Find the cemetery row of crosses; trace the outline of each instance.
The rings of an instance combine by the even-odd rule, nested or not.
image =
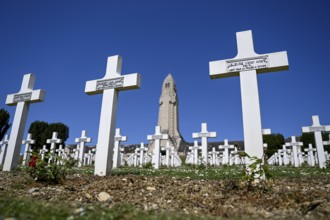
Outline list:
[[[251,160],[247,158],[240,158],[238,148],[225,139],[223,143],[209,151],[208,146],[209,139],[217,136],[216,132],[209,132],[206,123],[201,123],[201,131],[191,134],[195,140],[193,146],[187,146],[178,129],[177,100],[174,80],[170,74],[165,80],[160,101],[159,122],[155,129],[155,133],[147,136],[148,144],[141,143],[133,152],[125,153],[121,143],[127,140],[127,136],[122,136],[120,129],[116,127],[116,114],[118,98],[118,92],[125,90],[136,89],[140,87],[140,74],[136,73],[125,75],[121,75],[122,58],[118,55],[109,57],[105,76],[101,79],[87,81],[85,91],[88,95],[101,94],[103,97],[102,102],[98,137],[96,147],[87,147],[87,143],[91,142],[93,138],[87,137],[87,132],[83,130],[80,137],[75,138],[76,145],[73,149],[62,145],[62,140],[58,138],[57,132],[53,132],[52,136],[38,153],[41,160],[45,160],[45,154],[49,155],[48,162],[61,164],[65,160],[72,158],[78,161],[78,167],[94,165],[94,174],[102,176],[111,175],[111,169],[126,165],[140,167],[150,162],[155,170],[161,166],[174,167],[181,166],[182,162],[179,156],[183,151],[186,157],[185,163],[196,165],[202,164],[216,166],[225,165],[250,164]],[[271,133],[270,129],[262,129],[257,82],[257,73],[269,72],[288,69],[288,61],[286,51],[259,55],[254,52],[252,31],[236,32],[238,52],[237,56],[233,59],[210,62],[210,75],[211,79],[240,76],[242,102],[244,141],[244,150],[248,155],[263,159],[265,145],[263,141],[262,135]],[[31,146],[36,142],[29,133],[24,141],[23,136],[30,103],[43,102],[45,95],[45,90],[34,90],[35,75],[26,73],[23,78],[21,89],[18,93],[7,95],[6,105],[16,105],[16,112],[9,137],[7,134],[1,142],[0,161],[4,171],[10,171],[18,166],[21,146],[25,145],[22,165],[27,166],[32,152]],[[296,140],[295,136],[267,160],[268,164],[284,166],[291,165],[298,168],[306,161],[309,166],[317,166],[324,169],[330,156],[324,149],[324,145],[330,145],[330,141],[323,141],[321,133],[330,130],[330,126],[320,125],[319,118],[316,114],[312,119],[312,126],[302,128],[303,133],[314,133],[315,145],[309,144],[309,149],[301,150],[303,143]]]

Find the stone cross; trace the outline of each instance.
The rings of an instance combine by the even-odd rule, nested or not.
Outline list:
[[[57,132],[53,132],[52,134],[52,138],[51,139],[47,139],[47,144],[50,144],[50,155],[49,162],[53,160],[54,160],[54,155],[56,147],[56,144],[62,143],[62,140],[60,139],[58,139],[58,134]]]
[[[161,149],[166,151],[165,156],[166,157],[165,162],[166,166],[169,167],[170,165],[170,160],[169,162],[170,156],[170,151],[172,147],[171,145],[170,147],[170,143],[171,142],[167,141],[166,146]]]
[[[313,148],[312,144],[309,144],[309,147],[304,150],[304,151],[308,153],[308,162],[309,166],[315,166],[314,152],[313,154],[313,152],[317,150],[314,148]]]
[[[330,131],[330,126],[328,125],[326,126],[320,125],[319,116],[317,115],[312,116],[313,125],[311,126],[302,127],[302,132],[304,133],[308,133],[313,132],[314,134],[315,141],[317,152],[318,158],[319,168],[326,168],[326,161],[324,149],[321,132],[324,131]]]
[[[219,145],[219,149],[224,149],[222,161],[222,164],[228,164],[229,162],[229,149],[234,149],[235,146],[233,145],[229,145],[228,139],[225,139],[224,141],[224,145]]]
[[[201,138],[201,142],[202,156],[202,160],[205,166],[207,166],[208,160],[207,162],[208,156],[208,150],[207,148],[208,138],[214,138],[217,136],[216,132],[208,132],[207,129],[207,123],[202,123],[201,126],[201,132],[197,133],[193,133],[192,136],[194,138]]]
[[[6,134],[4,138],[0,143],[1,148],[0,157],[0,165],[3,165],[4,163],[4,162],[6,155],[8,145],[9,141],[9,136],[7,135]]]
[[[293,159],[293,164],[295,167],[299,167],[300,165],[300,163],[298,157],[299,150],[297,149],[299,148],[304,145],[303,144],[302,142],[298,142],[297,143],[296,138],[295,136],[291,136],[291,143],[285,143],[285,146],[290,146],[292,147]]]
[[[101,79],[94,80],[86,82],[85,92],[89,95],[99,94],[103,94],[98,137],[94,175],[105,176],[112,174],[111,173],[113,162],[114,138],[115,134],[117,105],[119,92],[125,90],[136,89],[140,87],[140,75],[136,73],[127,75],[121,75],[122,59],[119,55],[108,57],[107,67],[105,76]]]
[[[85,147],[85,143],[90,143],[92,140],[92,138],[88,137],[86,137],[87,132],[85,131],[87,130],[82,130],[81,137],[79,138],[75,138],[75,142],[78,143],[79,143],[79,152],[78,167],[84,166],[83,165],[84,159]]]
[[[193,159],[193,163],[194,165],[198,165],[198,151],[200,148],[200,146],[198,146],[198,142],[196,139],[194,142],[194,146],[190,146],[189,149],[191,150]]]
[[[289,163],[288,158],[288,154],[286,153],[292,152],[288,149],[286,149],[286,145],[282,145],[282,149],[283,159],[283,163],[286,167]]]
[[[138,153],[139,149],[137,147],[134,152],[134,157],[133,162],[134,160],[133,164],[136,168],[138,164]]]
[[[175,167],[175,158],[177,155],[177,153],[174,147],[172,146],[170,150],[170,154],[171,160],[170,165],[171,167]]]
[[[25,144],[25,148],[23,156],[23,164],[21,165],[26,166],[28,166],[30,157],[30,153],[32,152],[31,149],[31,144],[34,144],[35,142],[36,141],[32,139],[32,134],[28,133],[27,139],[22,141],[22,144]]]
[[[41,156],[41,160],[44,160],[45,154],[46,153],[48,152],[47,146],[45,145],[44,144],[42,149],[40,149],[39,153]]]
[[[125,136],[121,136],[120,132],[120,128],[117,128],[115,132],[114,144],[114,148],[113,163],[113,168],[119,168],[121,160],[120,157],[120,142],[123,141],[127,141],[127,137]]]
[[[240,77],[241,97],[242,103],[244,140],[245,152],[249,155],[262,159],[264,153],[263,148],[262,130],[260,109],[257,79],[257,73],[262,73],[283,70],[288,70],[288,60],[286,52],[281,52],[265,54],[259,54],[255,53],[252,35],[252,30],[240,32],[236,32],[238,54],[235,58],[227,60],[213,61],[209,63],[210,73],[211,79],[222,78],[236,76]],[[252,162],[248,159],[247,161],[249,165]]]
[[[153,140],[155,141],[154,154],[153,161],[153,165],[155,169],[159,169],[160,163],[160,140],[167,140],[169,138],[168,135],[169,134],[162,134],[161,131],[160,126],[156,126],[155,129],[155,134],[153,135],[148,135],[147,138],[149,141]]]
[[[92,159],[94,154],[93,153],[93,149],[89,149],[88,151],[87,158],[87,165],[91,165],[92,163]]]
[[[278,165],[280,166],[284,165],[282,164],[283,162],[283,157],[282,159],[283,151],[280,149],[278,149]]]
[[[59,161],[57,161],[57,164],[59,164],[63,165],[63,161],[65,153],[64,152],[63,145],[59,145],[59,148],[54,151],[58,153],[57,154],[58,158],[62,159]]]
[[[140,157],[139,155],[140,159],[140,166],[141,168],[144,164],[145,159],[145,155],[144,154],[146,150],[147,152],[148,148],[146,147],[144,147],[144,143],[142,142],[141,141],[140,148],[138,148],[138,149],[140,153]]]
[[[213,147],[211,152],[209,152],[209,153],[211,157],[211,165],[215,166],[218,165],[219,165],[217,161],[218,161],[217,156],[217,155],[220,153],[216,151],[215,147]]]
[[[5,162],[3,167],[3,171],[9,171],[17,167],[20,154],[21,147],[26,123],[29,110],[30,103],[43,102],[45,95],[45,90],[33,90],[34,85],[35,81],[35,75],[31,74],[24,74],[23,80],[20,91],[17,93],[8,95],[6,101],[6,105],[13,106],[17,105],[15,114],[11,129],[10,138],[7,152]]]

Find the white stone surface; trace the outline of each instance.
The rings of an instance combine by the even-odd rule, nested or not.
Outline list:
[[[207,127],[207,123],[202,123],[201,126],[201,132],[197,133],[193,133],[192,136],[194,138],[201,138],[201,142],[202,156],[202,161],[207,167],[208,161],[208,150],[207,148],[208,138],[214,138],[218,135],[217,134],[216,132],[208,132]]]
[[[224,149],[223,153],[222,162],[223,165],[228,164],[229,164],[229,149],[234,149],[235,146],[233,145],[229,145],[228,139],[226,139],[225,138],[224,143],[223,145],[219,145],[219,149]]]
[[[114,140],[116,124],[116,117],[118,97],[118,91],[136,89],[140,87],[140,75],[136,73],[135,74],[121,75],[122,59],[119,55],[108,57],[107,67],[105,76],[101,79],[94,80],[86,82],[85,92],[89,95],[99,94],[103,93],[99,129],[97,144],[97,147],[95,163],[95,168],[94,175],[105,176],[110,175],[112,170],[113,160]]]
[[[85,147],[85,143],[90,143],[92,140],[92,138],[86,136],[87,134],[86,130],[82,130],[81,137],[79,138],[75,138],[75,142],[79,144],[79,152],[78,163],[78,167],[82,167],[84,163],[83,160],[84,162]]]
[[[328,125],[324,126],[320,124],[319,117],[318,115],[314,115],[313,117],[312,115],[312,122],[313,122],[312,126],[310,126],[302,127],[302,132],[304,133],[308,133],[313,132],[314,134],[314,135],[316,146],[317,151],[319,168],[325,168],[326,166],[326,160],[323,143],[321,131],[330,131],[330,126]]]
[[[163,134],[162,135],[160,126],[156,126],[155,130],[155,134],[153,135],[148,135],[147,138],[149,141],[154,140],[155,145],[154,150],[153,163],[152,161],[154,169],[159,169],[160,163],[160,140],[167,140],[168,138],[168,134]]]
[[[120,143],[128,140],[126,136],[121,136],[120,129],[121,128],[117,128],[115,134],[114,150],[113,159],[113,168],[119,168],[121,164],[120,151]]]
[[[22,141],[22,144],[25,144],[25,148],[23,156],[23,160],[22,165],[24,166],[28,166],[30,158],[30,156],[32,152],[31,148],[31,144],[34,144],[35,142],[36,141],[32,139],[32,134],[28,133],[27,138],[27,139]]]
[[[263,156],[263,149],[262,132],[260,108],[259,99],[257,79],[256,73],[262,73],[281,70],[288,70],[288,60],[286,52],[281,52],[265,54],[259,54],[255,53],[252,35],[252,31],[250,31],[236,32],[238,54],[235,58],[227,60],[213,61],[209,63],[210,73],[211,80],[212,79],[236,76],[240,76],[243,121],[244,141],[245,151],[248,155],[257,157],[261,159]],[[247,160],[248,165],[251,162]]]
[[[7,135],[6,134],[4,138],[0,143],[1,148],[0,157],[0,165],[3,165],[4,163],[4,161],[6,156],[9,140],[9,136]]]
[[[16,109],[13,123],[12,123],[9,143],[8,145],[7,152],[3,168],[3,171],[9,171],[17,167],[23,138],[26,123],[29,110],[30,103],[43,102],[45,95],[45,90],[33,90],[34,85],[35,81],[35,76],[32,74],[25,74],[22,83],[20,91],[17,93],[8,95],[6,100],[6,104],[10,106],[17,106]]]
[[[294,167],[298,167],[300,166],[300,162],[298,156],[299,156],[298,153],[300,152],[301,146],[303,146],[303,143],[302,142],[298,142],[297,143],[296,138],[295,136],[291,136],[291,142],[289,143],[285,143],[285,146],[291,146],[292,148],[293,159],[292,163],[293,161],[293,165]]]

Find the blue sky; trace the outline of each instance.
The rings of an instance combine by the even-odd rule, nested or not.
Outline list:
[[[117,125],[128,138],[128,143],[147,142],[147,135],[153,134],[158,118],[158,104],[162,83],[168,73],[172,73],[177,86],[179,101],[180,132],[187,141],[193,141],[191,133],[200,131],[202,122],[207,122],[209,131],[216,131],[218,136],[213,140],[243,140],[243,133],[239,77],[211,80],[209,76],[209,61],[227,59],[235,57],[237,52],[235,32],[252,29],[254,41],[255,51],[260,54],[282,51],[288,51],[289,70],[258,75],[262,123],[263,128],[271,128],[273,133],[281,133],[286,137],[294,135],[301,135],[301,126],[312,125],[311,116],[317,114],[322,124],[330,125],[329,109],[330,81],[329,59],[327,55],[330,50],[330,2],[325,0],[302,1],[274,0],[226,1],[216,0],[169,0],[163,1],[139,0],[107,1],[65,0],[49,1],[21,0],[0,0],[0,71],[1,75],[0,98],[0,107],[10,112],[12,121],[16,107],[5,106],[6,95],[19,92],[23,75],[27,73],[33,73],[37,76],[35,89],[46,89],[46,98],[44,102],[31,105],[26,128],[26,132],[33,121],[62,122],[70,127],[70,136],[67,143],[74,143],[74,138],[80,137],[81,130],[85,129],[96,145],[101,105],[101,95],[87,96],[84,91],[86,81],[102,78],[105,73],[107,57],[118,54],[123,57],[122,75],[139,72],[142,76],[141,89],[120,92],[117,116]]]

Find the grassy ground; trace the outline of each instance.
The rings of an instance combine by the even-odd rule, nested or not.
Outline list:
[[[5,186],[0,186],[0,219],[12,217],[16,219],[222,219],[210,216],[206,217],[198,215],[184,215],[176,213],[160,213],[153,211],[146,211],[135,208],[129,204],[117,204],[113,206],[98,204],[67,203],[64,201],[54,201],[44,202],[29,198],[12,197],[4,191]],[[240,181],[243,176],[241,168],[233,166],[213,167],[206,168],[204,167],[187,167],[176,168],[163,168],[157,170],[142,168],[124,167],[119,169],[113,170],[112,176],[125,176],[129,175],[146,176],[170,176],[195,179],[222,180],[231,180]],[[273,177],[271,178],[291,179],[320,178],[330,175],[330,169],[322,169],[306,167],[297,168],[291,167],[270,167],[270,171]],[[93,175],[93,167],[75,168],[72,172],[76,173]],[[21,171],[16,174],[21,175]],[[16,184],[20,186],[21,182]]]

